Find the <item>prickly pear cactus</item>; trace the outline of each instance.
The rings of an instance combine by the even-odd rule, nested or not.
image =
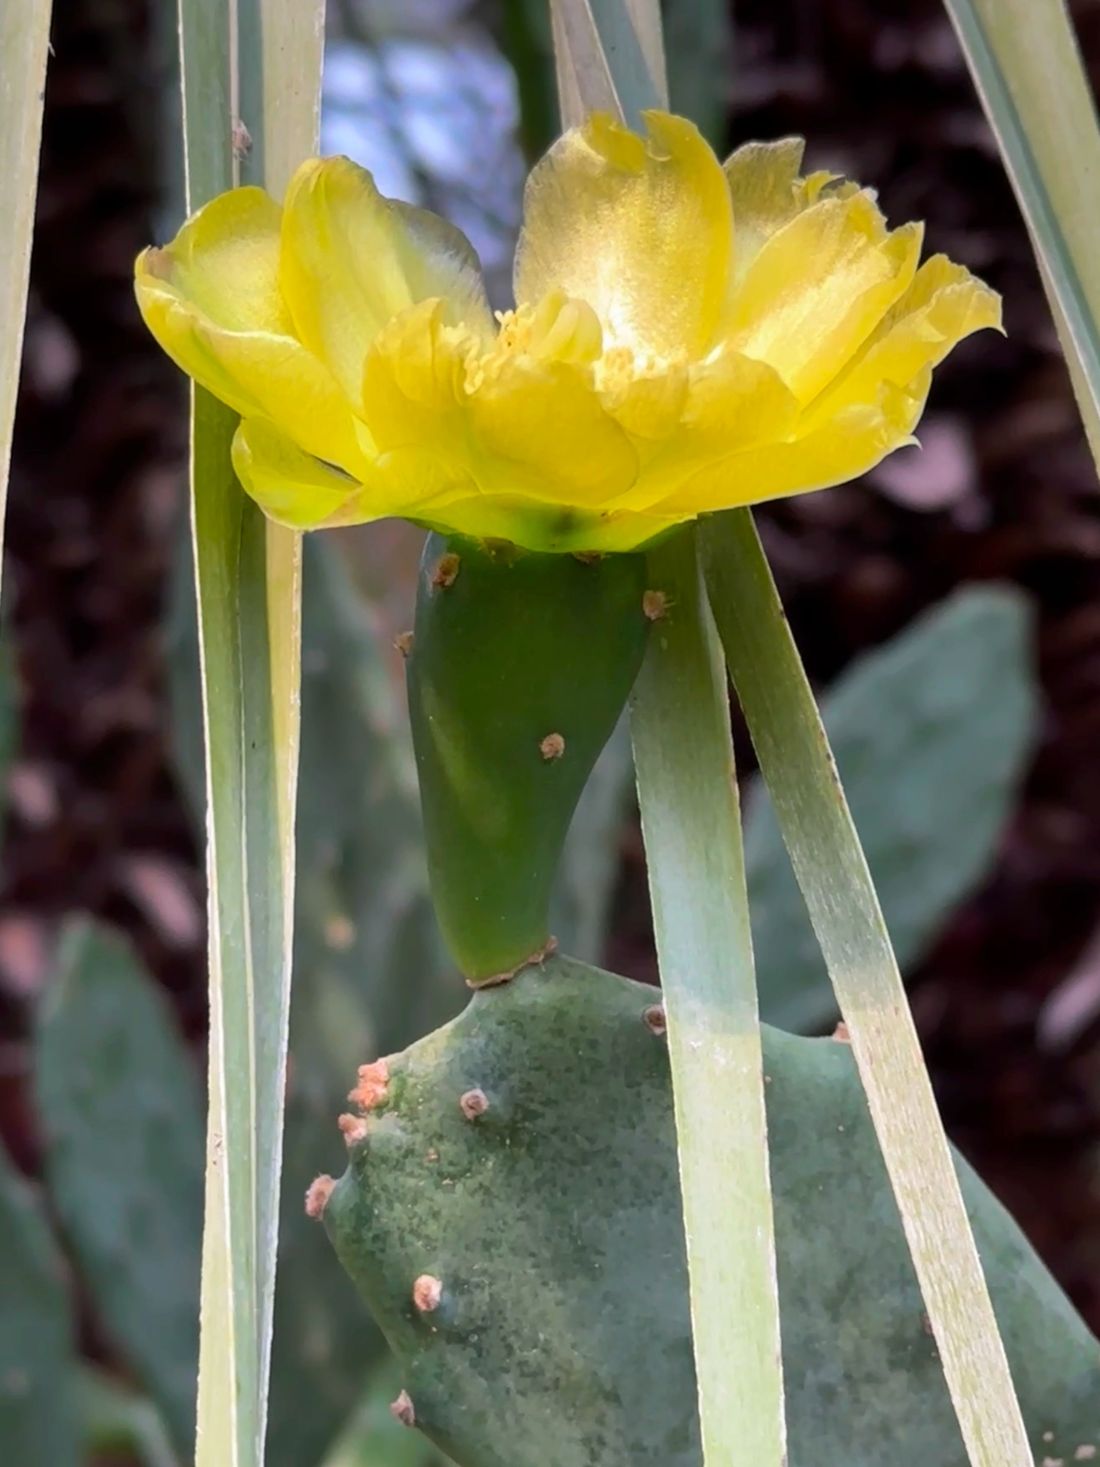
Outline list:
[[[626,702],[644,653],[648,621],[644,610],[645,558],[639,555],[586,558],[525,552],[508,545],[429,535],[420,574],[414,636],[408,652],[408,689],[434,904],[443,933],[464,974],[475,984],[508,973],[545,950],[549,941],[549,902],[564,839],[583,787]]]
[[[393,1409],[467,1467],[699,1467],[699,1450],[671,1101],[661,1013],[650,989],[558,956],[507,984],[478,993],[462,1016],[399,1055],[363,1068],[354,1097],[361,1113],[341,1118],[351,1163],[339,1183],[319,1178],[308,1199],[403,1365],[405,1389]],[[850,1052],[845,1044],[766,1031],[765,1044],[788,1406],[790,1467],[966,1467],[966,1460]],[[1100,1461],[1100,1349],[1002,1207],[960,1161],[964,1186],[1038,1462]]]

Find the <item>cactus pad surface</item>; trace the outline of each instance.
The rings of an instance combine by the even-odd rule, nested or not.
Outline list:
[[[634,554],[592,559],[524,552],[511,547],[429,535],[418,586],[416,624],[407,659],[408,689],[434,904],[444,937],[465,975],[474,983],[508,973],[545,948],[550,939],[549,902],[567,829],[588,776],[617,722],[641,664],[649,623],[644,610],[645,558]]]
[[[349,1168],[329,1196],[323,1220],[341,1258],[378,1320],[403,1368],[403,1412],[464,1467],[700,1467],[685,1268],[668,1066],[661,1024],[653,1022],[654,990],[558,956],[501,987],[482,990],[454,1022],[369,1070],[364,1125],[351,1130]],[[790,1467],[964,1467],[966,1459],[848,1045],[764,1031],[788,1407]],[[1038,1463],[1100,1460],[1100,1348],[1005,1211],[961,1160],[961,1175]]]

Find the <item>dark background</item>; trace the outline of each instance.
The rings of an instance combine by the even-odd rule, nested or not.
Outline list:
[[[919,462],[880,469],[870,482],[794,501],[764,513],[767,542],[805,660],[820,683],[962,582],[1010,580],[1030,592],[1038,612],[1043,709],[1040,747],[992,873],[920,967],[912,997],[950,1133],[1012,1209],[1085,1314],[1100,1329],[1100,919],[1100,497],[1020,217],[949,27],[935,0],[739,0],[737,50],[729,72],[727,141],[804,132],[817,152],[878,186],[888,216],[927,220],[929,247],[965,261],[1005,294],[1007,340],[988,335],[963,347],[938,375]],[[67,0],[56,6],[29,317],[9,507],[4,593],[21,703],[0,884],[0,1132],[19,1165],[34,1174],[41,1150],[27,1084],[26,1034],[31,1001],[48,979],[53,932],[64,913],[90,911],[127,932],[166,991],[199,1051],[205,1027],[204,907],[200,855],[170,757],[162,632],[183,507],[184,397],[180,380],[140,326],[130,287],[133,256],[153,237],[165,193],[163,36],[149,0]],[[654,970],[639,836],[628,821],[608,963],[641,977]],[[1100,66],[1100,4],[1075,4],[1084,53]],[[1037,1030],[1055,995],[1072,996],[1073,1021]]]

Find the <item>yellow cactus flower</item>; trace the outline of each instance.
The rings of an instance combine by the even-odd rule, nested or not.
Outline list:
[[[136,290],[143,317],[164,349],[188,374],[242,415],[233,460],[244,487],[272,518],[301,530],[399,516],[445,531],[505,539],[538,551],[631,550],[676,525],[708,512],[834,485],[861,474],[913,437],[935,367],[964,335],[1000,324],[1000,298],[965,269],[938,255],[917,268],[923,231],[914,223],[890,232],[871,192],[822,172],[800,177],[802,142],[749,143],[722,165],[690,121],[650,111],[643,137],[598,114],[560,139],[530,174],[515,268],[516,307],[493,318],[474,251],[459,231],[430,213],[380,196],[369,174],[344,158],[313,160],[300,167],[281,206],[258,188],[238,188],[215,199],[185,224],[171,246],[144,251],[136,265]]]

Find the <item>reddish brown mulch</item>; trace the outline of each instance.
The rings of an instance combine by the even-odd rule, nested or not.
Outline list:
[[[892,218],[926,217],[930,243],[975,266],[1005,293],[1009,337],[975,341],[940,374],[925,431],[927,466],[768,511],[767,539],[808,664],[821,681],[963,580],[1007,578],[1029,589],[1038,606],[1045,709],[1041,749],[994,874],[953,923],[918,975],[914,999],[951,1130],[1017,1214],[1097,1328],[1100,1324],[1100,1204],[1095,1185],[1100,1095],[1093,1047],[1100,1038],[1100,960],[1080,962],[1100,917],[1100,785],[1094,755],[1100,730],[1100,497],[1053,338],[1026,238],[937,0],[738,0],[737,108],[730,139],[805,131],[817,162],[834,162],[877,184]],[[47,976],[49,933],[65,911],[92,911],[127,929],[174,999],[188,1033],[201,1037],[204,1003],[201,883],[195,839],[168,761],[160,628],[180,506],[181,394],[173,373],[143,333],[129,294],[132,256],[155,232],[158,71],[145,0],[69,0],[57,7],[25,376],[10,503],[5,587],[23,695],[21,749],[13,778],[0,895],[0,1131],[22,1165],[36,1165],[35,1128],[24,1081],[27,1002]],[[613,959],[638,973],[651,962],[638,842],[629,832]],[[1080,1017],[1037,1043],[1039,1015],[1080,963],[1073,990]],[[1079,5],[1087,51],[1100,61],[1100,7]]]

